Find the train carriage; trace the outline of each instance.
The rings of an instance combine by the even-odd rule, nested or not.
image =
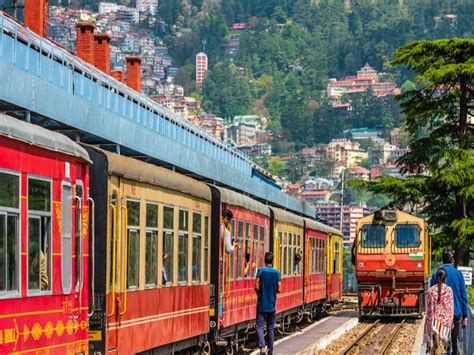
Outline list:
[[[295,255],[298,254],[303,258],[304,231],[304,219],[298,215],[276,208],[271,208],[272,214],[272,239],[273,243],[272,248],[275,256],[274,265],[281,273],[282,278],[281,285],[281,293],[278,294],[276,307],[280,317],[287,316],[287,320],[290,321],[291,316],[302,310],[303,300],[303,263],[295,264]]]
[[[0,353],[76,353],[87,352],[88,338],[88,222],[89,218],[88,177],[89,156],[85,150],[65,136],[16,119],[0,113]]]
[[[424,309],[424,296],[431,267],[430,261],[431,251],[430,238],[426,221],[402,211],[388,209],[378,211],[359,220],[357,224],[357,232],[353,248],[356,270],[356,275],[359,286],[359,310],[361,315],[410,315],[421,316]]]
[[[258,268],[264,265],[264,253],[269,250],[270,211],[268,207],[248,197],[233,191],[220,187],[212,187],[213,193],[213,226],[212,231],[213,265],[212,284],[219,285],[217,289],[218,293],[211,298],[212,325],[217,326],[218,338],[223,339],[227,337],[236,335],[239,330],[247,328],[249,323],[255,321],[256,295],[254,291],[255,274]],[[224,237],[220,222],[221,218],[221,212],[225,209],[230,209],[233,213],[234,218],[231,222],[231,234],[237,244],[233,254],[226,254]],[[219,265],[217,260],[223,260]]]
[[[92,352],[125,354],[149,351],[166,353],[196,346],[204,342],[209,329],[209,252],[211,193],[208,186],[190,178],[153,165],[88,146],[89,153],[93,162],[91,192],[96,198],[96,220],[95,267],[97,276],[94,283],[96,299],[94,312],[90,322],[91,341],[90,346]]]

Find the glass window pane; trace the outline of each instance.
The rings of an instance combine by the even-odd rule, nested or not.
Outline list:
[[[204,234],[204,282],[208,282],[208,273],[209,253],[209,242],[208,237],[209,227],[209,217],[205,215]]]
[[[6,252],[5,248],[6,234],[6,215],[0,215],[0,291],[5,291],[6,289],[7,278],[6,271]]]
[[[179,269],[178,280],[180,282],[186,282],[187,280],[188,255],[188,233],[180,233],[179,236],[178,243],[179,241],[178,250],[178,271]]]
[[[38,180],[39,179],[30,178],[28,181],[28,209],[34,211],[40,211],[51,212],[51,188],[50,181]]]
[[[163,255],[162,259],[163,263],[162,274],[162,285],[173,283],[173,267],[174,245],[174,234],[172,230],[168,230],[163,232]]]
[[[199,213],[193,213],[193,233],[196,233],[201,234],[202,230],[201,229],[201,214]]]
[[[138,279],[139,247],[139,231],[135,230],[128,230],[128,244],[127,267],[127,287],[129,288],[138,287]]]
[[[174,222],[174,208],[165,206],[163,209],[163,228],[173,230]]]
[[[72,190],[71,186],[64,185],[62,188],[61,217],[62,228],[61,260],[61,275],[62,289],[64,293],[69,293],[71,288],[72,270],[72,246],[71,242],[72,218]],[[76,251],[76,262],[78,261],[77,250]],[[76,211],[78,210],[78,205]]]
[[[0,172],[0,187],[1,185],[0,194],[0,206],[12,208],[19,208],[19,198],[20,200],[19,191],[19,176],[6,173]]]
[[[148,204],[150,203],[146,204],[146,226],[150,228],[158,228],[158,205],[154,204]]]
[[[147,285],[156,285],[157,281],[157,259],[158,249],[157,251],[158,243],[158,231],[147,231],[146,236],[146,261],[145,269],[146,281],[145,281]]]
[[[236,277],[238,278],[242,277],[243,269],[242,263],[244,251],[243,250],[244,227],[244,222],[239,220],[238,225],[238,247],[236,251],[237,252],[235,256],[237,259],[236,273]]]
[[[140,203],[136,201],[127,201],[128,222],[129,227],[130,226],[139,226],[140,224]]]
[[[396,236],[396,247],[417,247],[421,244],[420,235],[420,227],[415,224],[407,224],[405,225],[397,225],[395,230]]]
[[[75,263],[75,270],[76,290],[80,290],[79,289],[81,282],[81,277],[82,259],[80,258],[81,250],[80,251],[81,245],[81,239],[82,217],[80,207],[79,209],[76,202],[75,217],[75,256],[76,254]],[[83,203],[84,201],[83,190],[82,185],[76,184],[76,196],[82,199]]]
[[[179,230],[182,231],[188,231],[189,215],[189,211],[183,210],[179,210]]]
[[[200,281],[201,265],[201,236],[196,235],[194,236],[193,237],[193,257],[192,276],[192,280],[196,282]]]
[[[362,236],[361,241],[362,247],[385,247],[385,227],[382,225],[364,225],[361,232]]]
[[[4,287],[6,287],[6,291],[19,291],[19,242],[18,215],[16,215],[7,215],[6,238],[6,261],[5,265],[6,277],[6,283]]]
[[[40,272],[40,218],[30,218],[28,222],[28,288],[34,290],[38,290],[40,287],[40,280],[39,276]]]

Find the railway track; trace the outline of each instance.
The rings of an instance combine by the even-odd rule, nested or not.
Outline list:
[[[379,319],[373,323],[355,339],[341,352],[345,355],[352,354],[375,354],[375,353],[383,355],[388,354],[388,351],[394,340],[399,333],[407,319],[403,319],[400,323],[388,323],[382,324]]]

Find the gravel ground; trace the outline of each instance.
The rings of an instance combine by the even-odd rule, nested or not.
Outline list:
[[[420,326],[421,320],[407,320],[400,330],[398,334],[394,339],[388,351],[388,354],[397,355],[410,353],[414,343],[418,327]],[[316,354],[342,354],[344,349],[348,346],[376,320],[369,322],[361,323],[331,343],[323,350],[317,352]],[[350,354],[360,354],[365,353],[366,347],[371,347],[380,348],[379,344],[382,344],[387,334],[378,334],[385,324],[380,323],[364,338],[360,345],[355,348]]]

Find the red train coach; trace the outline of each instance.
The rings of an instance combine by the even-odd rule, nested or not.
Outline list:
[[[88,169],[89,159],[87,151],[66,137],[0,113],[0,353],[79,353],[88,351],[88,219],[89,214],[88,187]]]
[[[238,331],[249,327],[249,322],[255,320],[256,298],[254,287],[255,273],[259,267],[263,266],[264,253],[269,250],[269,240],[270,212],[268,207],[246,196],[221,187],[212,187],[213,198],[212,215],[212,249],[211,266],[212,270],[211,283],[216,286],[211,292],[211,330],[216,340],[230,339],[228,340],[238,341]],[[230,209],[233,213],[234,218],[231,222],[231,234],[238,245],[232,254],[228,254],[225,249],[225,240],[224,231],[221,225],[221,212],[225,209]]]

